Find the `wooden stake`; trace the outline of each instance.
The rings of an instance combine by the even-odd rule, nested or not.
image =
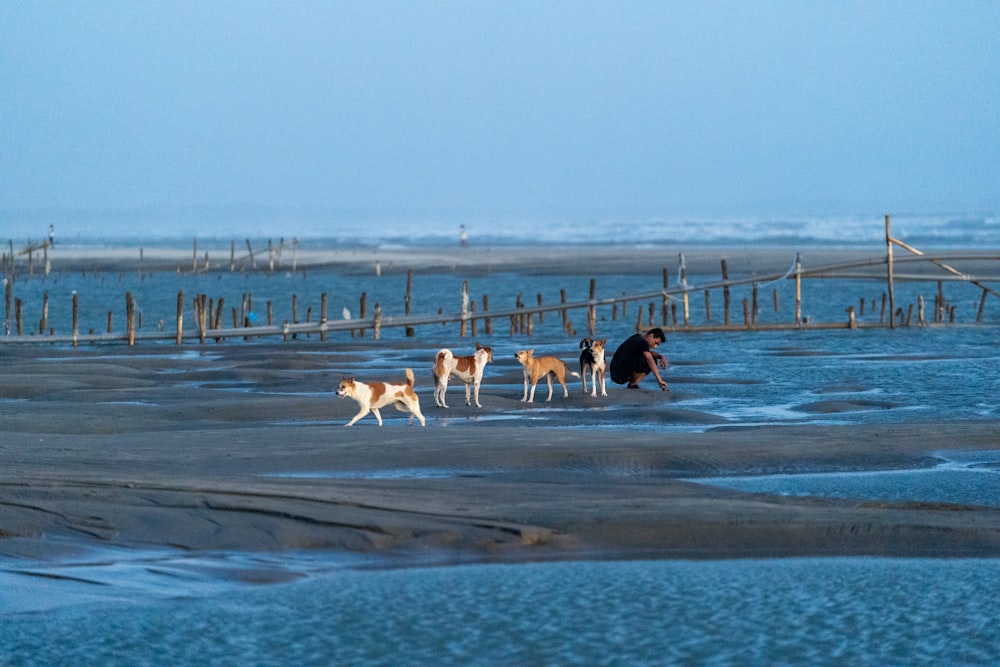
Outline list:
[[[730,289],[728,285],[728,274],[727,261],[722,258],[721,263],[722,280],[724,284],[723,288],[724,302],[724,325],[730,325],[730,304],[731,298],[730,293]]]
[[[179,291],[177,298],[176,321],[176,344],[179,345],[182,343],[183,326],[183,308],[184,300],[183,291]]]
[[[885,237],[887,249],[887,254],[886,258],[887,266],[887,284],[890,314],[895,312],[894,281],[893,250],[893,240],[891,236],[890,223],[890,216],[886,214],[884,219],[885,227]],[[894,318],[890,318],[890,328],[895,328]]]

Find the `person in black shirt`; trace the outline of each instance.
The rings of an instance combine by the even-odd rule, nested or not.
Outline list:
[[[655,351],[656,347],[665,340],[665,334],[661,328],[652,328],[644,334],[636,333],[624,341],[615,351],[610,363],[610,374],[612,381],[618,384],[626,384],[630,388],[638,388],[638,384],[647,374],[652,373],[656,379],[662,391],[668,391],[668,385],[660,376],[658,368],[665,369],[667,364],[665,358]]]

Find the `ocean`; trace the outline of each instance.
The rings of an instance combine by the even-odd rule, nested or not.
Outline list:
[[[995,664],[1000,655],[1000,639],[993,626],[999,612],[1000,561],[988,559],[797,558],[765,560],[581,562],[388,568],[377,560],[327,553],[249,554],[93,550],[51,564],[0,557],[0,665],[328,665],[332,664],[591,665]],[[981,324],[975,324],[981,289],[952,281],[942,287],[956,314],[956,323],[886,329],[668,333],[670,411],[646,422],[626,410],[581,411],[573,428],[690,431],[774,424],[860,424],[923,421],[930,423],[1000,418],[1000,308],[990,299]],[[359,275],[316,270],[303,273],[154,274],[57,271],[47,277],[19,278],[13,288],[30,321],[40,318],[42,298],[48,293],[50,327],[67,328],[73,292],[80,297],[81,330],[104,328],[109,310],[123,318],[126,291],[135,295],[145,328],[171,327],[178,292],[205,293],[233,305],[251,293],[260,318],[270,300],[277,321],[291,317],[291,295],[297,298],[300,318],[327,293],[332,314],[356,313],[362,292],[389,316],[402,314],[405,274]],[[700,482],[771,493],[998,505],[1000,464],[992,454],[963,451],[960,441],[934,468],[890,473],[717,478]],[[738,241],[787,249],[790,262],[799,243],[852,244],[885,252],[882,219],[799,220],[654,221],[603,230],[612,238],[727,244]],[[576,275],[432,273],[414,276],[412,313],[457,312],[464,282],[475,300],[488,292],[492,310],[512,307],[517,294],[557,304],[563,289],[569,302],[587,299],[591,276],[584,265]],[[919,247],[999,247],[1000,225],[995,218],[960,219],[899,216],[893,234]],[[804,285],[803,316],[815,322],[845,321],[847,307],[866,304],[860,322],[877,323],[884,284],[865,280],[814,280]],[[382,341],[407,345],[400,354],[423,359],[439,347],[460,345],[452,326],[424,325],[416,342],[408,341],[402,329],[385,329]],[[557,316],[536,322],[530,341],[539,351],[573,358],[586,324],[575,314],[578,335],[567,337]],[[642,276],[626,271],[597,276],[597,298],[658,290],[661,275]],[[376,247],[457,242],[457,229],[429,226],[415,236],[401,228],[364,241]],[[758,314],[761,322],[787,322],[793,317],[791,283],[770,284]],[[598,309],[598,334],[614,341],[632,332],[641,302],[632,302],[627,312]],[[493,346],[506,361],[528,338],[510,335],[505,320],[477,338]],[[525,231],[516,225],[481,230],[469,224],[470,242],[516,243]],[[900,283],[896,305],[932,301],[939,287],[931,281]],[[579,238],[580,225],[569,222],[537,230],[553,246]],[[240,582],[232,573],[259,570],[285,574],[274,584]],[[349,345],[354,356],[373,340],[332,333],[329,346]],[[370,373],[399,360],[374,354],[360,362]],[[74,353],[69,346],[45,347],[50,362]],[[492,382],[490,390],[520,393],[520,385]],[[123,354],[121,342],[95,348],[99,354]],[[749,285],[733,289],[734,304],[750,297]],[[692,285],[718,280],[718,275],[691,275]],[[317,236],[314,243],[346,242],[348,237]],[[210,363],[213,343],[198,352]],[[721,300],[715,299],[713,318],[721,319]],[[545,409],[531,416],[544,427]]]
[[[11,239],[15,245],[46,240],[52,223],[57,243],[82,244],[126,242],[130,245],[185,242],[197,237],[207,243],[267,239],[295,238],[312,243],[335,245],[434,245],[458,243],[460,223],[466,226],[470,245],[496,245],[524,243],[633,245],[646,243],[676,246],[731,245],[827,245],[884,247],[884,215],[890,214],[892,236],[918,247],[1000,248],[1000,218],[995,211],[958,211],[929,214],[886,211],[867,214],[753,215],[695,216],[552,216],[539,218],[511,216],[488,218],[456,215],[442,216],[352,216],[337,212],[227,208],[197,211],[96,211],[33,213],[0,210],[0,240]]]

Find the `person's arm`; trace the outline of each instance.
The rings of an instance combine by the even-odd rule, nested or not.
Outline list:
[[[652,373],[656,378],[659,385],[662,388],[666,383],[660,376],[658,370],[656,357],[658,357],[660,365],[665,368],[665,362],[662,356],[655,353],[649,350],[643,352],[648,365]]]

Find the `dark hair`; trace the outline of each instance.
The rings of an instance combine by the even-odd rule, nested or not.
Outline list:
[[[662,329],[657,327],[658,328],[653,328],[647,331],[647,336],[651,334],[657,338],[662,342],[665,341],[665,335]]]

